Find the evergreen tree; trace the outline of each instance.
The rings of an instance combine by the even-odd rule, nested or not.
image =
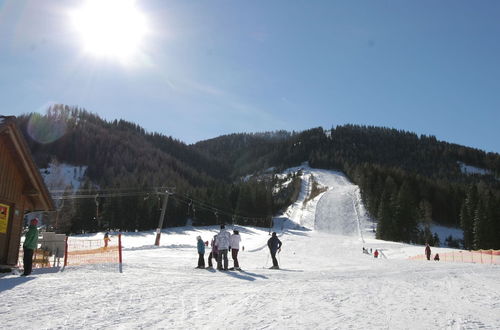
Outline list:
[[[464,249],[472,249],[474,244],[474,218],[477,206],[478,198],[476,185],[471,185],[468,189],[467,194],[465,200],[462,205],[460,213],[460,222],[464,235]]]

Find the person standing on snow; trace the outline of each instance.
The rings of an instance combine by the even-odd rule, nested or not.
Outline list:
[[[239,266],[238,255],[241,239],[240,235],[238,230],[234,230],[233,233],[230,238],[230,247],[234,264],[234,269],[237,270],[241,270]],[[243,249],[244,251],[244,246]]]
[[[282,242],[278,239],[276,232],[272,232],[272,237],[268,240],[267,244],[270,250],[271,258],[272,256],[273,266],[269,269],[279,269],[278,261],[277,261],[276,257],[276,253],[280,251],[281,251]]]
[[[229,232],[225,230],[225,225],[220,226],[221,230],[217,236],[217,244],[218,250],[217,269],[220,270],[228,270],[228,257],[227,259],[228,250],[230,242],[230,234]],[[224,260],[224,268],[222,264],[222,263]]]
[[[197,246],[199,257],[198,261],[198,265],[196,268],[200,269],[204,269],[205,267],[204,257],[205,249],[205,245],[201,237],[202,236],[197,236]]]
[[[104,248],[107,248],[108,246],[109,241],[111,240],[109,236],[109,234],[107,231],[104,235],[104,239],[103,237],[104,243]]]
[[[212,260],[213,257],[217,263],[218,257],[218,250],[216,241],[217,239],[217,233],[213,238],[211,242],[211,251],[208,258],[208,267],[211,268],[213,267]]]
[[[426,243],[425,252],[427,259],[428,260],[430,260],[431,253],[431,249],[428,243]]]
[[[26,276],[31,274],[32,270],[33,254],[37,247],[38,243],[38,231],[37,226],[38,222],[38,218],[33,218],[30,223],[29,230],[27,231],[23,245],[23,259],[24,271],[21,276]]]

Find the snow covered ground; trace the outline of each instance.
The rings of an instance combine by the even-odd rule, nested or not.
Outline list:
[[[200,235],[207,241],[218,231],[215,227],[187,227],[164,230],[159,247],[154,246],[155,233],[149,232],[123,234],[124,272],[119,274],[117,265],[96,265],[68,268],[62,272],[39,270],[27,278],[9,275],[0,278],[0,327],[4,329],[82,329],[95,328],[127,329],[131,328],[198,329],[442,329],[500,329],[500,266],[490,265],[408,261],[408,256],[423,254],[423,247],[377,240],[373,236],[372,227],[359,198],[359,192],[342,173],[304,168],[304,179],[312,176],[329,190],[304,204],[310,187],[310,180],[304,180],[303,191],[298,201],[281,216],[275,219],[274,227],[284,244],[279,259],[282,270],[269,270],[271,263],[266,246],[269,234],[267,229],[238,226],[245,248],[240,254],[241,273],[194,269],[197,259],[195,236]],[[363,247],[382,250],[383,257],[378,259],[361,252]],[[432,252],[443,252],[449,249],[439,248]]]

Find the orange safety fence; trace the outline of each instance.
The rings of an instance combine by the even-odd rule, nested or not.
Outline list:
[[[33,255],[32,268],[47,268],[59,266],[61,262],[60,258],[57,258],[57,255],[54,255],[49,251],[39,248],[34,251]],[[24,253],[22,247],[19,252],[17,268],[18,267],[20,268],[23,263]]]
[[[64,257],[63,262],[64,267],[69,266],[74,266],[86,264],[95,264],[114,263],[119,264],[121,272],[122,268],[122,256],[121,233],[116,236],[106,240],[102,239],[91,239],[71,237],[65,237],[56,241],[40,239],[39,247],[34,251],[33,262],[33,268],[37,268],[54,267],[60,265],[60,259]],[[22,265],[23,255],[23,250],[21,246],[20,251],[18,265]]]
[[[456,251],[444,253],[439,253],[439,261],[452,262],[474,263],[489,264],[500,264],[500,250],[478,250],[468,251],[465,250],[461,251]],[[425,254],[409,257],[410,260],[427,260],[426,255]],[[436,254],[432,254],[430,260],[434,260]]]
[[[72,266],[86,264],[116,263],[120,264],[121,269],[122,257],[121,234],[118,235],[118,236],[109,240],[99,239],[66,238],[66,250],[64,262],[64,266]]]

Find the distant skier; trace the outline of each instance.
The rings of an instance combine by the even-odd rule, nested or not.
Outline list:
[[[29,230],[27,231],[23,245],[23,261],[24,271],[21,276],[26,276],[31,274],[32,270],[33,255],[38,245],[38,231],[37,226],[38,222],[38,218],[35,218],[30,221]]]
[[[217,235],[214,235],[214,236],[211,242],[211,251],[208,258],[208,267],[211,268],[213,267],[212,258],[214,258],[217,263],[218,257],[218,253],[217,242]]]
[[[272,232],[272,237],[268,240],[267,244],[270,250],[271,258],[272,256],[273,266],[269,269],[279,269],[278,261],[277,261],[276,257],[276,253],[281,251],[282,242],[277,238],[276,232]]]
[[[429,245],[429,244],[426,243],[425,252],[427,259],[428,260],[430,260],[431,254],[431,249]]]
[[[379,253],[380,252],[376,249],[373,254],[374,254],[374,258],[378,258]]]
[[[241,241],[241,238],[238,230],[233,230],[233,233],[230,238],[230,247],[234,264],[234,269],[237,270],[241,270],[239,266],[238,255],[239,250]]]
[[[107,231],[104,235],[104,239],[103,237],[104,243],[104,248],[107,248],[108,246],[109,241],[111,240],[109,236],[109,234]]]
[[[202,236],[197,236],[197,248],[199,257],[198,261],[198,265],[196,268],[200,269],[204,269],[205,267],[204,257],[205,249],[205,245],[201,237]]]
[[[229,232],[225,230],[225,225],[220,226],[221,230],[217,236],[217,244],[218,250],[217,269],[220,270],[228,270],[228,257],[227,259],[228,250],[230,242],[230,234]],[[224,265],[221,264],[224,262]]]
[[[440,258],[438,253],[437,252],[434,258],[434,261],[440,261]]]

